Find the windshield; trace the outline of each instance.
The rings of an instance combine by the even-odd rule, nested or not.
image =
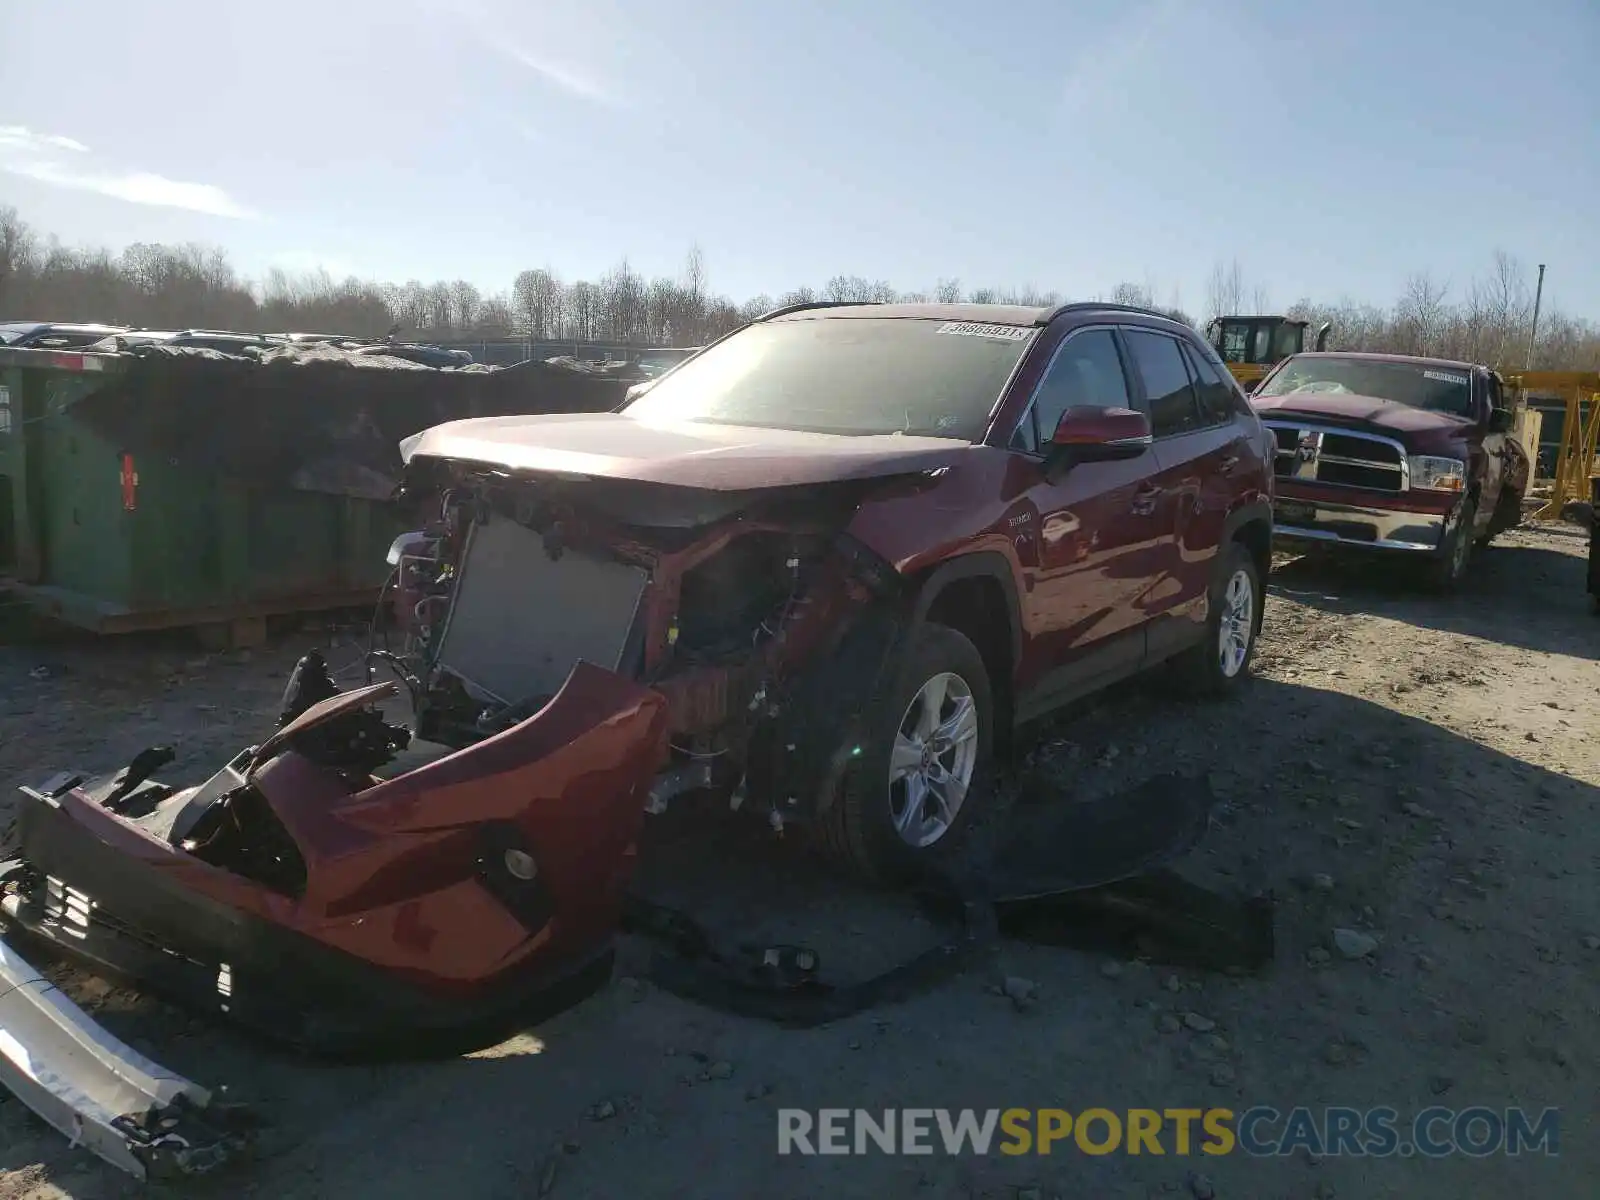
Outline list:
[[[902,434],[981,440],[991,409],[1035,332],[1033,328],[923,319],[827,318],[757,323],[747,327],[677,368],[626,408],[630,416],[646,420],[703,422],[850,435]]]
[[[1473,412],[1470,375],[1466,370],[1407,362],[1370,359],[1320,357],[1291,359],[1254,393],[1261,397],[1285,396],[1299,394],[1353,394],[1378,398],[1415,408],[1472,418]]]
[[[36,323],[6,323],[0,325],[0,345],[5,345],[19,340],[39,327]]]

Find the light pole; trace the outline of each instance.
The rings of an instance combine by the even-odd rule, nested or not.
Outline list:
[[[1545,273],[1545,264],[1539,264],[1535,303],[1532,316],[1532,320],[1525,364],[1525,370],[1531,370],[1536,341],[1537,331],[1542,298],[1542,290]]]

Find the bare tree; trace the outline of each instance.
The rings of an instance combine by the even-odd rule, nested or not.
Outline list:
[[[601,339],[664,345],[699,345],[778,305],[810,302],[820,293],[810,285],[738,302],[710,291],[702,251],[692,247],[679,278],[644,280],[624,260],[599,280],[565,284],[548,268],[521,271],[506,294],[485,295],[471,281],[383,283],[333,278],[325,271],[268,271],[257,284],[239,277],[224,250],[208,246],[135,243],[120,253],[70,247],[29,227],[12,209],[0,206],[0,317],[103,320],[161,328],[200,326],[277,331],[297,329],[375,336],[398,324],[410,337],[499,337],[513,331],[535,341]],[[1296,301],[1287,312],[1315,326],[1331,323],[1331,348],[1426,353],[1494,364],[1521,359],[1532,318],[1528,271],[1506,252],[1495,251],[1484,274],[1470,282],[1460,303],[1451,304],[1448,288],[1424,272],[1410,276],[1399,299],[1389,308],[1350,299]],[[1600,326],[1551,310],[1541,321],[1533,362],[1542,369],[1600,369]],[[1248,287],[1237,261],[1218,262],[1207,285],[1207,316],[1244,313],[1247,301],[1266,311],[1265,289]],[[887,281],[839,273],[827,282],[821,294],[846,301],[922,299],[924,292],[900,293]],[[969,291],[976,303],[1055,304],[1057,294],[1029,285],[1004,291],[988,286]],[[1113,299],[1153,307],[1158,285],[1151,279],[1117,284]],[[945,303],[958,301],[965,290],[955,278],[940,278],[929,294]],[[1187,322],[1175,289],[1164,312]]]
[[[1237,259],[1233,259],[1229,264],[1219,262],[1214,265],[1208,281],[1207,300],[1208,311],[1206,315],[1208,320],[1221,316],[1241,314],[1245,290],[1242,272]]]
[[[1418,272],[1408,277],[1396,314],[1408,343],[1407,349],[1409,353],[1426,354],[1436,353],[1450,315],[1446,306],[1447,286],[1434,281],[1427,272]]]
[[[807,286],[803,286],[785,293],[780,298],[780,306],[790,306],[800,304],[807,304],[815,302],[818,298],[815,290]]]
[[[477,329],[482,299],[481,293],[477,286],[466,280],[456,280],[450,285],[451,299],[451,323],[454,328],[464,332]]]

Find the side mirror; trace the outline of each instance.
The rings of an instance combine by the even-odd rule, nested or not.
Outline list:
[[[1151,423],[1144,413],[1124,408],[1102,408],[1091,406],[1073,406],[1062,414],[1051,441],[1052,457],[1071,463],[1124,460],[1138,457],[1151,447],[1153,440]]]
[[[1515,421],[1515,415],[1512,410],[1500,408],[1491,410],[1488,423],[1488,430],[1493,433],[1508,433],[1513,429]]]

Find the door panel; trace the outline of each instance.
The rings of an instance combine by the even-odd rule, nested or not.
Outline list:
[[[1062,411],[1071,406],[1137,407],[1137,398],[1129,389],[1116,337],[1108,327],[1078,330],[1063,340],[1021,420],[1014,443],[1033,474],[1022,496],[1016,527],[1028,530],[1028,585],[1024,616],[1031,635],[1030,669],[1020,682],[1019,716],[1033,715],[1139,669],[1145,654],[1140,602],[1158,570],[1163,531],[1159,491],[1149,480],[1156,463],[1150,451],[1132,460],[1077,464],[1054,479],[1047,477],[1047,440]]]
[[[1233,488],[1230,477],[1249,463],[1247,427],[1236,419],[1234,390],[1220,379],[1216,368],[1174,336],[1130,327],[1122,332],[1153,415],[1157,472],[1154,481],[1160,489],[1161,522],[1172,534],[1140,613],[1148,625],[1147,656],[1161,659],[1192,643],[1203,632],[1216,553]]]
[[[1096,681],[1137,670],[1144,657],[1142,602],[1151,585],[1162,554],[1161,506],[1152,499],[1151,471],[1154,457],[1149,451],[1136,460],[1078,465],[1057,485],[1041,480],[1027,495],[1026,502],[1037,514],[1037,565],[1029,600],[1037,650],[1032,657],[1041,666],[1035,682],[1043,692],[1081,693]]]

